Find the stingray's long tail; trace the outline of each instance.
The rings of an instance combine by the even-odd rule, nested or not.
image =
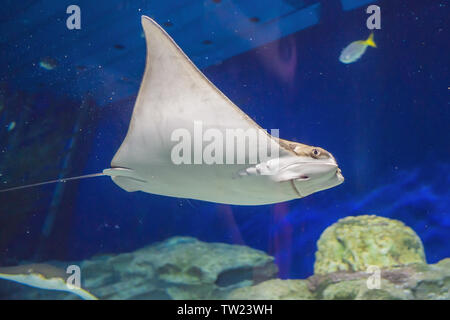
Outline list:
[[[73,180],[77,180],[96,177],[100,176],[104,176],[106,175],[102,172],[100,173],[99,173],[84,175],[66,178],[62,178],[43,182],[26,185],[9,188],[0,190],[0,193],[11,191],[28,188],[45,185],[55,183],[62,183]]]

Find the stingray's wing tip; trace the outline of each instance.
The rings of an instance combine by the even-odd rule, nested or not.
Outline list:
[[[147,16],[143,15],[142,17],[141,15],[141,23],[144,30],[146,34],[150,32],[155,32],[157,29],[165,34],[166,34],[165,30],[153,19]]]
[[[154,20],[148,16],[144,15],[141,16],[141,21],[142,25],[150,24],[157,25],[158,25],[155,20]]]

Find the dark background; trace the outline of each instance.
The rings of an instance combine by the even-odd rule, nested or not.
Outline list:
[[[306,277],[313,273],[315,244],[323,230],[340,218],[351,215],[372,214],[399,219],[416,231],[424,243],[428,263],[450,256],[450,185],[449,82],[448,3],[441,1],[377,1],[382,11],[382,29],[375,31],[376,49],[368,48],[361,60],[347,66],[338,61],[339,53],[349,42],[367,38],[365,6],[351,11],[342,12],[339,1],[324,1],[319,24],[253,49],[202,70],[211,81],[265,129],[280,128],[281,138],[323,147],[334,154],[346,179],[343,185],[297,200],[273,205],[249,207],[216,204],[138,193],[128,193],[119,188],[106,177],[67,183],[49,236],[43,236],[43,226],[49,211],[48,199],[56,187],[50,186],[0,195],[0,212],[6,216],[6,207],[19,210],[24,193],[36,201],[31,209],[24,210],[12,228],[7,224],[17,216],[12,215],[1,224],[0,259],[5,265],[24,260],[62,259],[67,260],[83,259],[99,253],[126,252],[172,236],[187,235],[204,240],[248,245],[275,256],[282,278]],[[99,83],[92,71],[89,76],[78,74],[74,77],[98,95],[91,102],[90,95],[80,96],[76,90],[60,89],[46,74],[40,87],[26,86],[26,76],[16,77],[10,69],[13,62],[3,66],[2,86],[9,93],[20,90],[45,104],[59,95],[58,104],[73,111],[58,117],[72,117],[78,102],[88,105],[89,111],[67,174],[75,175],[98,172],[106,168],[125,135],[144,66],[145,50],[136,50],[127,56],[139,67],[124,79],[131,94],[108,100],[119,79],[124,77],[120,70],[103,76],[112,81]],[[54,76],[63,77],[60,70],[67,67],[61,61]],[[33,172],[33,164],[27,164],[21,172]],[[15,179],[15,184],[31,183],[35,180]],[[37,119],[43,111],[36,107],[32,112]],[[50,45],[55,39],[48,35],[48,42],[42,42],[41,46]],[[137,13],[130,23],[137,24],[141,13]],[[43,178],[54,179],[49,171],[44,171]],[[0,160],[1,172],[8,172],[9,168],[4,166]],[[32,142],[45,146],[45,138]],[[4,135],[2,140],[6,146],[9,137]],[[60,134],[49,125],[53,135]]]

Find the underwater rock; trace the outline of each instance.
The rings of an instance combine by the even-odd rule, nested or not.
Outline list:
[[[377,266],[381,268],[388,267],[392,267],[417,263],[426,264],[424,249],[421,240],[413,230],[405,225],[400,221],[376,216],[362,215],[364,216],[348,217],[340,220],[326,229],[322,234],[317,244],[318,248],[314,270],[314,274],[326,274],[339,271],[366,271],[369,266]]]
[[[424,259],[423,251],[417,251],[416,262],[411,262],[416,248],[421,244],[414,232],[400,222],[383,218],[363,216],[359,220],[361,224],[355,223],[355,216],[344,219],[326,230],[319,241],[323,241],[326,233],[338,229],[340,223],[347,221],[349,225],[357,225],[358,232],[352,241],[363,238],[361,248],[370,244],[371,255],[363,256],[374,259],[376,250],[381,247],[387,256],[395,252],[399,253],[396,261],[400,261],[397,266],[380,266],[380,278],[379,287],[375,289],[368,285],[368,279],[374,275],[365,270],[359,271],[348,270],[325,273],[318,273],[306,279],[290,280],[275,279],[277,271],[273,258],[261,251],[244,246],[219,243],[206,243],[190,237],[174,237],[162,242],[153,244],[133,252],[114,255],[103,255],[78,263],[81,267],[83,288],[102,299],[262,299],[266,300],[291,299],[303,300],[314,299],[335,300],[339,299],[360,300],[450,299],[450,257],[435,264],[427,265]],[[75,295],[68,293],[36,289],[8,281],[0,281],[0,299],[79,299]],[[363,229],[368,235],[373,234],[380,236],[382,241],[369,242],[361,233]],[[403,243],[398,245],[399,239],[414,240],[415,245],[408,247]],[[355,248],[345,237],[348,250]],[[398,237],[389,237],[392,231],[397,229]],[[52,264],[62,268],[68,264],[53,262]],[[387,226],[388,234],[377,229],[383,226]],[[392,256],[380,262],[393,261]],[[347,230],[346,236],[350,237],[354,234]],[[338,265],[337,260],[331,260],[333,266]],[[401,253],[405,253],[409,260],[402,257]],[[333,244],[337,238],[329,237]]]
[[[416,298],[426,300],[430,299],[435,300],[450,300],[450,258],[447,258],[433,265],[429,265],[419,273],[412,277],[412,280],[415,286],[414,289],[414,294]]]
[[[272,279],[274,280],[269,280],[254,286],[240,288],[233,291],[229,294],[228,299],[247,300],[308,300],[316,298],[314,294],[309,290],[307,280],[290,280]]]
[[[367,283],[367,278],[372,275],[364,272],[338,272],[325,275],[315,275],[309,278],[310,290],[316,293],[318,299],[352,299],[365,300],[386,299],[390,300],[397,299],[419,299],[421,300],[450,299],[450,259],[445,259],[434,265],[416,264],[412,264],[404,267],[400,267],[381,270],[381,281],[378,289],[370,289]]]
[[[443,300],[450,300],[450,259],[445,259],[434,265],[412,264],[402,267],[381,269],[379,288],[369,288],[367,280],[372,274],[364,272],[352,272],[348,271],[317,275],[312,276],[305,280],[290,280],[272,279],[253,286],[235,289],[228,295],[228,299],[264,299],[268,300],[289,299],[310,300],[308,299],[331,300],[432,300],[438,299]]]
[[[274,279],[252,286],[233,290],[227,297],[231,299],[262,299],[275,300],[279,299],[370,300],[450,299],[450,258],[441,261],[433,265],[426,265],[424,250],[420,239],[414,231],[399,221],[375,216],[345,217],[325,230],[318,241],[318,250],[316,254],[315,274],[305,280],[288,280]],[[375,274],[366,269],[370,266],[378,266],[379,283],[376,287],[372,281]]]
[[[114,255],[102,255],[79,263],[81,270],[83,288],[87,290],[101,299],[222,299],[232,290],[240,287],[253,285],[275,277],[278,271],[273,258],[261,251],[244,246],[219,243],[206,243],[190,237],[174,237],[162,242],[156,243],[133,252]],[[32,288],[2,281],[0,285],[0,299],[77,299],[74,295]]]
[[[318,292],[318,298],[325,300],[410,300],[415,299],[411,291],[411,290],[399,288],[395,285],[383,279],[379,289],[369,289],[367,286],[366,279],[360,279],[358,280],[353,280],[340,282],[332,284],[326,287],[322,292]]]

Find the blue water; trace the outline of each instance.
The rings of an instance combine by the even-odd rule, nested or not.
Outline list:
[[[281,138],[322,147],[334,154],[346,179],[343,185],[298,200],[272,205],[248,207],[217,204],[138,193],[126,193],[106,178],[79,181],[70,187],[72,199],[60,205],[65,220],[57,220],[50,242],[42,249],[41,257],[70,260],[88,258],[97,253],[130,251],[172,236],[187,235],[203,240],[249,245],[275,256],[282,278],[306,277],[312,274],[317,240],[325,228],[344,216],[371,214],[399,219],[414,230],[423,241],[428,262],[433,263],[450,256],[450,153],[449,57],[448,26],[449,7],[446,1],[418,1],[379,1],[382,11],[382,29],[375,32],[376,49],[369,48],[360,60],[346,66],[337,60],[341,50],[350,42],[368,37],[363,8],[343,13],[324,12],[324,20],[319,24],[235,56],[202,70],[208,78],[249,115],[265,129],[280,128]],[[145,50],[135,50],[127,56],[141,68],[129,78],[131,94],[100,109],[96,114],[98,120],[82,153],[85,158],[78,174],[96,173],[109,166],[111,159],[125,135],[144,66]],[[2,258],[6,261],[31,259],[35,255],[47,209],[42,204],[18,226],[16,231],[1,243]],[[96,100],[107,101],[110,91],[114,91],[116,80],[100,85],[91,72],[83,81],[95,91],[99,85]],[[54,95],[62,95],[49,80],[48,86],[34,90],[44,102]],[[124,74],[118,71],[108,74],[108,79],[119,79]],[[25,90],[17,78],[8,85]],[[34,192],[51,193],[54,187],[50,186]],[[75,90],[69,94],[73,100],[80,99]],[[61,41],[48,34],[48,42]],[[139,20],[130,20],[128,24],[136,24]]]

